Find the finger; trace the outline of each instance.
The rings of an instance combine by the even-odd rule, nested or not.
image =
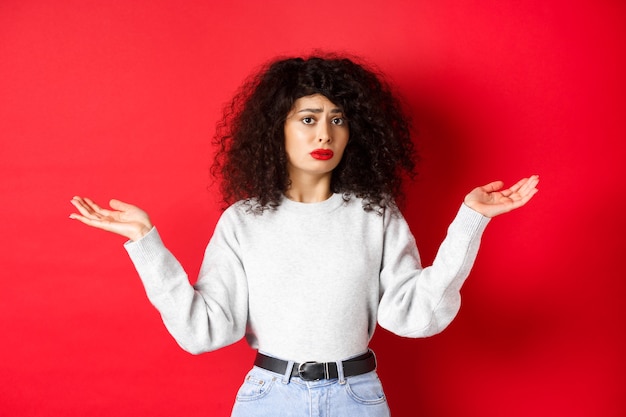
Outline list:
[[[536,188],[534,188],[531,190],[522,197],[523,204],[526,204],[539,190]]]
[[[524,205],[538,192],[538,188],[531,188],[533,189],[525,190],[524,193],[520,192],[519,192],[515,194],[516,199],[513,199],[514,204],[514,208],[518,208]]]
[[[533,175],[523,184],[519,191],[520,195],[524,196],[529,194],[530,192],[534,195],[536,188],[537,185],[539,181],[539,177],[537,175]]]
[[[92,218],[96,218],[96,214],[93,209],[83,198],[79,197],[75,197],[70,201],[83,217]]]
[[[112,211],[103,208],[90,199],[85,197],[84,199],[87,204],[91,207],[94,212],[102,216],[107,217],[112,215]]]
[[[536,184],[536,179],[532,177],[528,178],[524,178],[520,180],[515,184],[506,190],[502,191],[503,196],[507,197],[515,201],[517,201],[524,196],[528,194],[528,192],[534,188],[534,184]]]
[[[82,217],[84,216],[75,215],[74,216],[70,216],[70,218],[77,220],[88,226],[98,229],[118,234],[123,236],[128,237],[124,230],[124,226],[117,223],[112,222],[107,219],[97,219]]]
[[[489,193],[500,190],[503,186],[505,184],[501,181],[495,181],[490,183],[489,183],[481,187],[483,190]]]
[[[98,221],[97,219],[93,219],[79,214],[73,213],[72,212],[69,216],[70,219],[77,220],[85,224],[92,226],[94,225],[94,223]]]
[[[528,178],[524,178],[520,180],[508,189],[513,193],[515,193],[517,192],[528,182]]]
[[[529,190],[535,189],[539,182],[539,177],[538,175],[534,175],[530,177],[528,182],[526,184],[526,188],[527,186]]]
[[[70,202],[77,209],[79,213],[74,213],[70,214],[70,218],[73,219],[78,220],[88,225],[102,228],[102,225],[111,223],[111,217],[103,214],[102,212],[108,212],[108,210],[102,209],[89,198],[75,196]]]
[[[78,196],[74,196],[70,201],[74,206],[80,205],[81,206],[85,206],[83,207],[87,208],[87,204],[82,197]]]
[[[93,213],[95,211],[93,205],[94,207],[94,203],[90,200],[86,198],[75,196],[71,201],[76,207],[80,209],[81,208],[85,210],[87,212]]]

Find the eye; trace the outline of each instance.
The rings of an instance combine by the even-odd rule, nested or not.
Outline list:
[[[334,118],[332,121],[333,124],[339,126],[341,126],[345,124],[345,120],[342,118]]]
[[[316,121],[311,117],[304,117],[303,119],[302,117],[302,122],[307,125],[312,124]]]

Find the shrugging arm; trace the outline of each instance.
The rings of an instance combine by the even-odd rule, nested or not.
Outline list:
[[[440,247],[432,266],[422,268],[420,259],[415,242],[406,222],[401,216],[386,214],[384,254],[380,277],[381,283],[381,295],[378,313],[378,321],[381,326],[399,335],[407,337],[426,337],[439,333],[450,324],[460,308],[460,289],[468,275],[476,257],[482,233],[490,220],[466,206],[462,205],[456,217],[449,227],[447,235]]]
[[[207,247],[197,284],[192,286],[182,266],[165,246],[155,228],[137,242],[126,242],[125,247],[138,272],[150,301],[160,313],[166,328],[183,349],[193,354],[211,351],[236,342],[244,336],[246,328],[248,309],[248,295],[246,278],[237,253],[236,240],[228,236],[218,225],[213,237]]]

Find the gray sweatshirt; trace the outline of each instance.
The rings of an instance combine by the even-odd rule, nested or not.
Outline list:
[[[151,303],[158,309],[168,330],[183,349],[195,354],[218,349],[246,337],[250,346],[272,356],[298,362],[313,361],[328,362],[347,358],[366,352],[377,323],[394,333],[408,337],[426,337],[442,331],[454,318],[460,307],[460,289],[474,262],[482,234],[489,220],[463,204],[451,225],[431,267],[422,267],[414,238],[399,211],[387,209],[382,215],[363,211],[361,199],[352,197],[347,203],[339,193],[323,202],[306,204],[284,199],[277,210],[256,214],[249,213],[240,202],[224,211],[207,246],[197,283],[192,286],[187,275],[178,261],[164,246],[156,228],[136,242],[128,242],[125,246],[139,274]]]

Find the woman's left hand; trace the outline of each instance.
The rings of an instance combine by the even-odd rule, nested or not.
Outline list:
[[[467,206],[487,217],[493,217],[513,210],[523,206],[538,192],[537,185],[539,181],[538,175],[534,175],[529,178],[524,178],[508,189],[501,189],[505,184],[501,181],[496,181],[474,189],[465,197],[464,202]]]

